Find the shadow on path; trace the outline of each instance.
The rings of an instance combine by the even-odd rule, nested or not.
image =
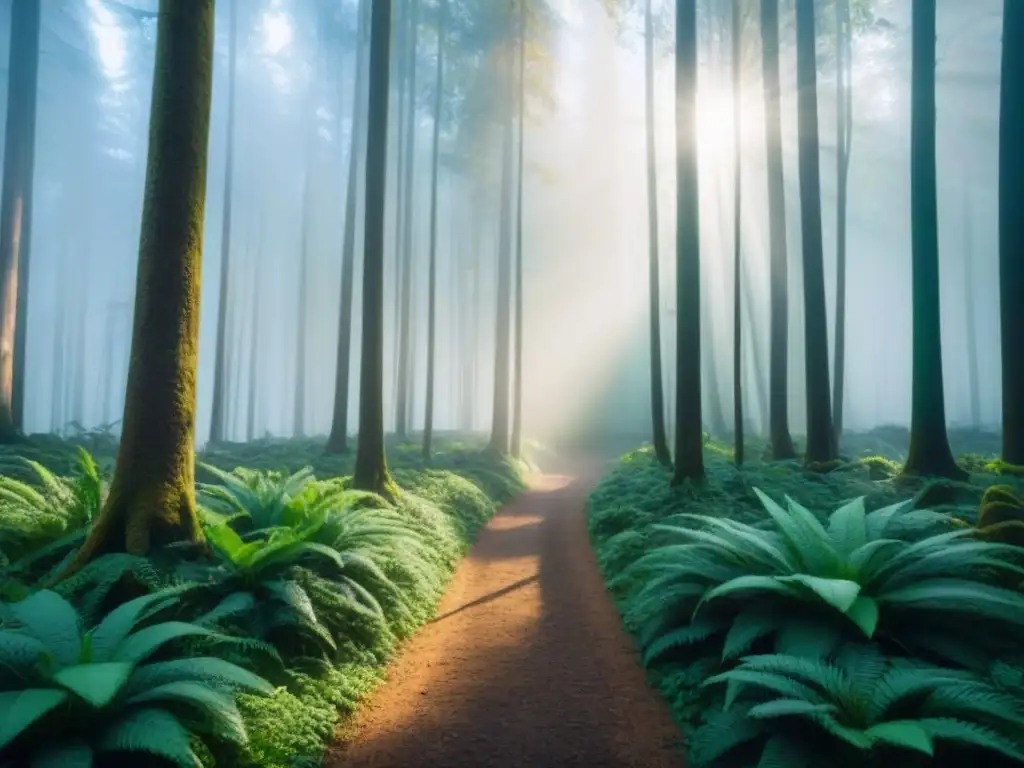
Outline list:
[[[577,468],[575,476],[534,475],[529,478],[530,489],[498,514],[485,528],[459,568],[434,620],[411,639],[388,670],[388,680],[356,716],[354,741],[331,747],[323,764],[331,768],[683,768],[674,747],[679,735],[661,698],[647,686],[632,647],[601,581],[585,527],[584,502],[604,467],[591,463]]]

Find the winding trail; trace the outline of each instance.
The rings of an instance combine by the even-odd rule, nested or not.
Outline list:
[[[647,687],[630,642],[599,575],[585,527],[584,502],[604,467],[591,461],[572,476],[536,475],[527,478],[530,489],[492,518],[457,571],[435,619],[410,640],[388,670],[388,680],[361,708],[352,724],[355,738],[335,744],[324,758],[329,768],[684,768],[674,748],[679,735],[659,694]]]

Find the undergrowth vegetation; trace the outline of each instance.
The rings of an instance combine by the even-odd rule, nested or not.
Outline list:
[[[901,477],[897,460],[871,454],[825,471],[811,473],[796,462],[771,462],[734,468],[728,448],[707,444],[708,483],[670,489],[668,472],[647,448],[628,453],[590,496],[588,522],[600,567],[654,682],[666,697],[686,736],[692,766],[798,768],[822,765],[823,754],[835,768],[900,764],[911,766],[1017,765],[1024,761],[1024,549],[1017,538],[1024,523],[1021,478],[993,473],[992,462],[974,461],[970,482],[926,481]]]
[[[86,447],[44,438],[14,447],[22,456],[3,454],[0,464],[0,506],[0,765],[100,766],[117,764],[291,767],[317,764],[338,723],[380,681],[383,666],[398,644],[430,618],[456,564],[481,525],[520,489],[518,467],[463,443],[443,443],[428,465],[417,446],[389,445],[395,478],[403,491],[395,503],[349,488],[349,458],[325,456],[317,440],[266,441],[209,449],[197,459],[197,493],[209,554],[199,557],[169,548],[145,558],[116,553],[99,558],[64,580],[56,578],[84,538],[103,501],[116,444],[95,439]]]

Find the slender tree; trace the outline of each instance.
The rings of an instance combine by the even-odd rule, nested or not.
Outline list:
[[[226,420],[225,409],[228,349],[227,340],[228,305],[229,290],[235,151],[235,132],[238,26],[238,0],[231,0],[230,9],[228,60],[229,65],[227,107],[227,131],[220,270],[216,334],[216,344],[209,442],[216,443],[223,440]]]
[[[447,0],[439,0],[437,28],[437,48],[435,82],[435,93],[432,148],[430,234],[429,272],[428,277],[428,329],[425,413],[423,440],[423,456],[429,459],[432,449],[434,410],[436,322],[437,227],[438,223],[438,184],[440,129],[444,76],[444,49],[446,28]]]
[[[0,196],[0,442],[14,439],[21,430],[24,398],[24,357],[25,331],[17,323],[24,324],[28,282],[31,219],[32,215],[40,26],[40,2],[16,2],[11,4],[11,29],[8,71],[8,98],[5,136],[3,181]]]
[[[262,285],[261,272],[263,264],[263,227],[260,226],[260,240],[257,246],[250,309],[248,346],[249,350],[248,389],[246,407],[246,441],[253,441],[256,437],[256,426],[258,398],[260,393],[259,387],[260,345],[261,339],[260,316],[259,309],[262,297]]]
[[[850,0],[835,0],[836,24],[837,148],[836,249],[836,271],[835,340],[833,385],[834,391],[832,417],[835,443],[838,448],[842,432],[845,382],[845,357],[847,246],[847,209],[848,177],[851,151],[852,129],[852,32],[850,12]]]
[[[345,207],[345,221],[343,239],[338,336],[332,424],[327,444],[327,452],[333,454],[345,453],[348,449],[348,425],[354,280],[356,218],[357,207],[359,159],[366,142],[367,98],[366,87],[366,57],[363,50],[372,2],[368,0],[360,0],[358,11],[359,16],[356,47],[356,70],[352,109],[352,126],[349,141]]]
[[[832,430],[829,383],[829,361],[824,277],[817,102],[816,42],[814,0],[796,0],[797,54],[798,152],[802,233],[806,400],[807,408],[807,443],[805,460],[810,463],[828,462],[836,458],[834,435]]]
[[[948,442],[945,415],[941,338],[937,193],[935,70],[936,60],[936,0],[912,0],[911,140],[912,294],[913,318],[912,389],[910,444],[904,474],[963,478],[967,475],[955,462]]]
[[[194,440],[202,248],[214,33],[214,0],[160,0],[147,169],[138,264],[132,341],[121,444],[108,496],[69,571],[104,553],[123,551],[142,556],[158,546],[176,542],[203,542],[194,496]]]
[[[676,357],[675,464],[672,483],[679,484],[686,480],[702,481],[704,477],[703,440],[701,417],[701,321],[699,211],[699,178],[697,154],[696,100],[697,78],[697,23],[696,0],[676,0],[675,90],[677,218],[676,273]]]
[[[978,338],[976,318],[973,253],[973,238],[972,215],[970,200],[970,176],[964,180],[963,218],[964,238],[962,261],[964,269],[965,312],[964,319],[964,328],[966,337],[967,367],[971,426],[977,429],[981,424],[981,409],[978,354]]]
[[[517,182],[516,223],[515,282],[514,290],[515,298],[515,319],[513,361],[513,398],[512,431],[510,443],[510,454],[516,458],[520,457],[522,440],[523,332],[523,202],[524,180],[525,113],[526,0],[519,0],[519,37],[518,120],[517,164],[516,177]]]
[[[1006,0],[1003,5],[1003,33],[1001,87],[999,162],[999,259],[1002,379],[1002,460],[1016,467],[1024,466],[1024,330],[1024,230],[1019,213],[1020,200],[1024,199],[1024,147],[1020,139],[1020,130],[1024,123],[1024,50],[1015,43],[1024,40],[1024,3],[1014,0]]]
[[[300,263],[299,274],[295,361],[295,395],[293,403],[293,435],[302,438],[305,434],[307,348],[308,344],[308,313],[307,309],[309,289],[308,285],[311,259],[309,245],[311,183],[314,151],[311,136],[307,151],[306,168],[304,174],[302,198],[302,217],[300,241]]]
[[[744,462],[744,439],[742,385],[742,255],[741,225],[742,221],[742,174],[740,154],[742,108],[741,101],[741,81],[742,23],[740,0],[732,0],[732,59],[733,119],[733,151],[734,177],[733,181],[734,203],[733,235],[734,249],[733,321],[734,329],[733,358],[733,386],[735,461],[738,465]]]
[[[408,432],[412,359],[412,290],[415,199],[413,193],[415,179],[416,133],[417,61],[420,0],[410,0],[410,9],[407,69],[408,77],[405,138],[405,176],[400,178],[404,214],[400,269],[398,347],[398,362],[396,374],[396,434],[403,438]]]
[[[772,455],[775,460],[791,459],[796,455],[789,428],[788,413],[789,318],[788,301],[788,254],[781,126],[781,109],[779,19],[779,0],[760,0],[760,23],[762,38],[762,61],[764,88],[770,267],[770,349],[769,372],[769,427]]]
[[[383,356],[384,244],[387,156],[387,138],[392,2],[388,0],[373,0],[370,28],[368,115],[368,132],[365,181],[364,263],[362,293],[362,334],[359,427],[353,483],[355,488],[379,493],[392,498],[398,490],[389,476],[385,452],[383,412]]]
[[[512,199],[514,123],[513,118],[514,107],[512,65],[511,56],[505,56],[503,72],[506,98],[503,107],[502,170],[497,272],[497,297],[493,396],[492,429],[488,447],[493,453],[508,454],[510,445],[510,359],[511,325],[511,248],[512,226],[511,215]]]
[[[671,455],[666,431],[661,331],[661,322],[659,230],[659,210],[657,196],[657,167],[656,150],[655,111],[655,35],[653,19],[653,0],[646,0],[644,14],[645,47],[644,54],[645,82],[645,129],[646,139],[648,231],[648,297],[652,426],[652,438],[656,457],[665,466],[671,466]]]

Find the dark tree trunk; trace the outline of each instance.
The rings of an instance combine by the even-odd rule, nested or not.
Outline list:
[[[761,0],[760,11],[764,86],[770,265],[770,346],[769,377],[769,427],[772,455],[777,461],[796,457],[788,420],[788,351],[789,329],[788,290],[788,256],[785,195],[781,130],[781,103],[779,45],[779,0]]]
[[[364,261],[362,295],[362,329],[359,427],[353,484],[355,488],[380,493],[391,498],[398,492],[388,472],[385,451],[383,415],[383,355],[384,243],[387,159],[387,138],[392,0],[373,0],[370,33],[368,114],[368,134],[365,179]]]
[[[412,308],[412,289],[414,226],[414,201],[416,130],[417,55],[419,32],[419,10],[420,0],[411,0],[408,48],[408,73],[407,108],[405,142],[405,174],[400,181],[404,213],[402,247],[400,253],[399,319],[398,360],[396,379],[396,433],[398,437],[406,437],[409,427],[410,395],[412,345],[411,340],[413,315]]]
[[[945,417],[940,315],[938,222],[937,202],[935,80],[936,0],[912,0],[911,142],[912,290],[913,313],[912,396],[910,444],[904,473],[911,475],[942,476],[953,478],[965,478],[966,474],[955,462],[948,441]]]
[[[665,466],[671,466],[671,457],[666,431],[663,363],[662,363],[659,237],[659,210],[657,196],[657,168],[655,118],[654,49],[653,0],[645,0],[645,122],[646,144],[649,248],[648,253],[649,327],[652,427],[653,445],[657,459]]]
[[[845,356],[847,245],[847,208],[848,178],[852,133],[852,35],[849,0],[836,0],[837,142],[837,192],[836,289],[834,370],[833,381],[834,393],[832,414],[835,446],[837,451],[841,438],[843,426],[843,410],[845,383]]]
[[[676,352],[675,465],[672,483],[679,484],[686,480],[702,481],[704,477],[703,440],[701,416],[701,313],[699,215],[699,180],[696,117],[697,63],[697,33],[696,0],[676,0],[676,96],[675,100],[677,201],[676,290]]]
[[[70,571],[109,551],[144,555],[159,546],[176,542],[203,542],[194,496],[194,440],[202,245],[214,33],[214,0],[160,0],[147,169],[142,220],[132,342],[121,443],[108,497],[84,544],[69,567]]]
[[[0,196],[0,441],[14,439],[23,428],[25,352],[25,322],[27,305],[32,211],[41,9],[39,2],[12,3],[11,16],[11,39],[8,70],[8,92],[2,192]]]
[[[510,453],[512,457],[519,458],[521,454],[522,439],[523,335],[523,215],[525,120],[526,0],[519,0],[520,22],[518,96],[518,136],[516,177],[517,183],[516,224],[515,281],[514,289],[515,297],[515,320],[513,362],[513,398],[512,431],[510,443]]]
[[[434,119],[432,145],[429,275],[428,276],[428,322],[426,390],[425,401],[425,415],[423,437],[423,457],[429,459],[432,449],[434,410],[435,365],[437,244],[439,146],[442,99],[443,90],[445,27],[447,8],[447,0],[439,0],[437,35],[438,39],[435,84]]]
[[[743,301],[745,306],[744,321],[753,363],[753,373],[762,429],[769,423],[769,399],[763,359],[762,337],[758,332],[762,326],[753,322],[752,316],[756,308],[754,304],[748,265],[745,260],[742,264],[742,279]]]
[[[810,463],[828,462],[836,458],[834,437],[831,422],[827,320],[824,279],[817,102],[814,0],[796,0],[797,48],[798,133],[801,218],[802,231],[806,401],[807,407],[807,443],[805,459]]]
[[[741,240],[742,204],[740,145],[741,95],[741,38],[742,24],[739,0],[732,0],[732,64],[733,72],[732,85],[733,89],[734,215],[733,230],[734,254],[733,319],[734,330],[733,349],[733,386],[735,461],[738,466],[744,462],[744,447],[742,381],[742,244]]]
[[[504,73],[506,95],[502,149],[501,202],[497,270],[497,296],[493,403],[491,436],[488,447],[491,451],[504,455],[510,451],[510,402],[511,266],[513,151],[513,113],[514,105],[511,60],[508,56]]]
[[[1024,328],[1024,226],[1018,209],[1024,197],[1024,146],[1020,139],[1021,128],[1024,124],[1024,49],[1015,45],[1024,40],[1024,4],[1018,1],[1004,1],[1001,89],[999,179],[999,241],[1002,384],[1002,460],[1013,466],[1024,466]]]
[[[348,422],[354,282],[356,216],[358,193],[357,177],[360,158],[365,150],[367,97],[366,88],[366,59],[363,50],[371,3],[369,0],[359,0],[359,24],[356,48],[356,70],[352,112],[352,130],[349,144],[345,207],[345,226],[343,239],[338,338],[332,425],[327,444],[328,454],[342,454],[348,451]]]
[[[230,271],[235,145],[236,89],[238,29],[238,0],[231,0],[230,16],[228,60],[229,65],[226,157],[221,246],[220,278],[217,315],[215,360],[209,443],[223,442],[226,421],[225,410],[228,347],[227,340],[228,306]]]

